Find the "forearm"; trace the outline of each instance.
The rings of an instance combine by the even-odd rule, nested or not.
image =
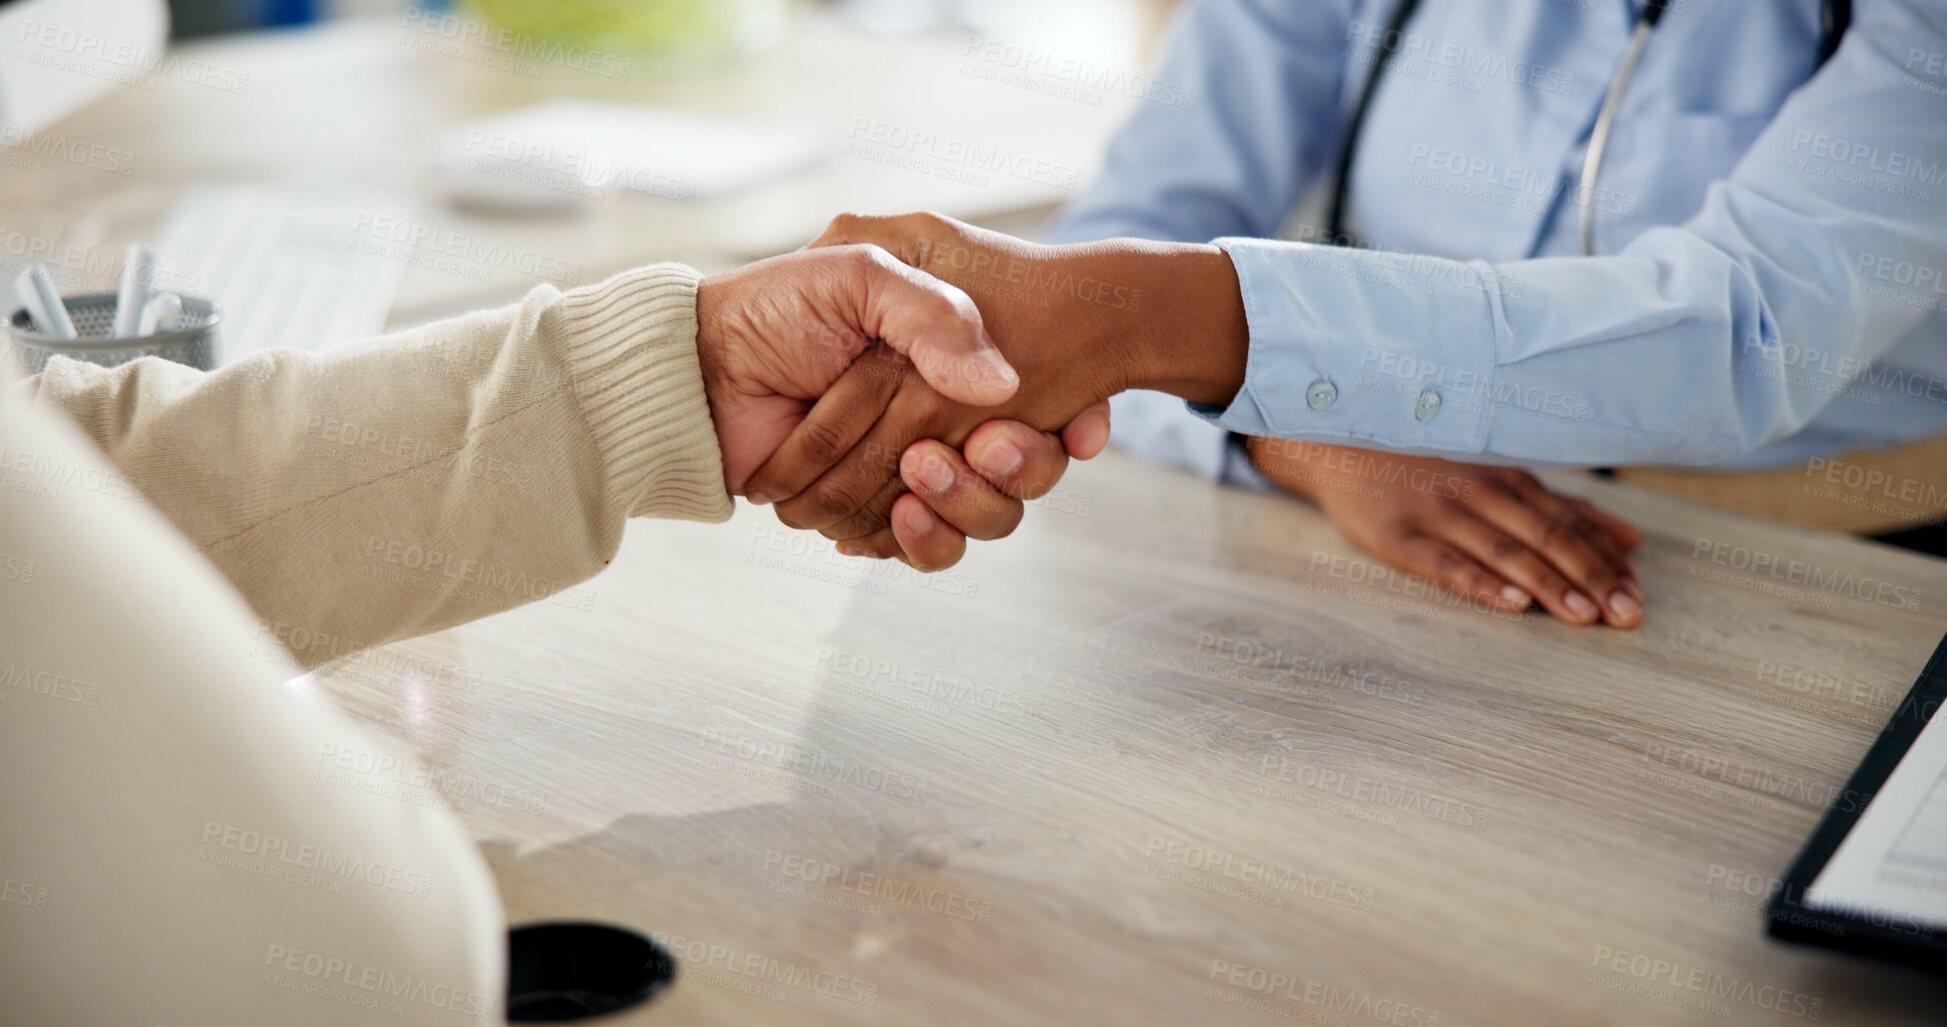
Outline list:
[[[629,515],[721,520],[731,510],[695,353],[695,274],[684,268],[661,265],[565,294],[545,286],[513,305],[322,353],[266,352],[211,374],[153,360],[111,369],[60,361],[27,386],[65,409],[134,486],[204,552],[307,666],[365,646],[444,628],[558,592],[597,573],[613,555]]]

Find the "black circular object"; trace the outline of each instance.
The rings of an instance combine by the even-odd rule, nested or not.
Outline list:
[[[588,1019],[626,1009],[653,998],[672,982],[677,968],[672,957],[651,939],[626,928],[590,922],[549,922],[516,926],[509,931],[508,1022],[561,1022]]]

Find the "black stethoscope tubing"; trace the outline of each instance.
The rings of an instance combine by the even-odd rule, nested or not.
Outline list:
[[[1357,144],[1388,60],[1397,51],[1405,29],[1419,7],[1421,0],[1400,0],[1379,42],[1379,49],[1351,117],[1336,172],[1329,217],[1327,240],[1337,245],[1353,244],[1346,232],[1347,201],[1352,170],[1357,153]],[[1851,22],[1851,0],[1822,0],[1820,67],[1833,55]],[[1671,0],[1649,0],[1635,25],[1634,55],[1639,56],[1641,46],[1658,25]],[[1613,85],[1597,125],[1604,127],[1613,119],[1614,111],[1634,62],[1633,57],[1625,60],[1625,70]],[[1585,214],[1583,235],[1585,252],[1593,249]],[[1588,190],[1591,167],[1585,166],[1583,190]],[[1599,156],[1592,169],[1599,172]]]

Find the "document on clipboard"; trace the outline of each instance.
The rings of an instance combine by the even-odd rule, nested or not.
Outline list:
[[[1935,967],[1947,966],[1947,717],[1935,716],[1947,695],[1947,642],[1945,638],[1850,781],[1843,800],[1832,807],[1774,894],[1769,912],[1771,934],[1785,940],[1825,945]]]

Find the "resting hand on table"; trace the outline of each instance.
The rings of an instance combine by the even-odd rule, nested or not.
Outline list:
[[[939,527],[937,513],[968,536],[985,537],[954,518],[959,510],[995,509],[997,492],[981,481],[1016,466],[1005,493],[1014,500],[1046,490],[1053,480],[1029,469],[1054,453],[1055,431],[1072,455],[1089,456],[1107,439],[1106,398],[1126,388],[1176,386],[1179,372],[1161,370],[1152,355],[1166,347],[1204,362],[1225,362],[1223,374],[1241,380],[1243,347],[1180,345],[1169,333],[1183,321],[1158,315],[1194,311],[1197,323],[1242,339],[1246,332],[1230,260],[1214,248],[1122,241],[1076,246],[1039,246],[926,213],[886,218],[842,216],[811,247],[872,244],[970,294],[994,340],[1021,375],[1020,392],[993,407],[974,407],[929,389],[923,375],[894,361],[867,358],[846,372],[750,483],[751,494],[778,499],[778,516],[787,525],[821,531],[852,555],[898,556],[919,528]],[[1001,417],[1018,424],[980,426]],[[973,465],[953,456],[963,448]]]
[[[1396,568],[1421,575],[1482,604],[1518,611],[1537,601],[1557,618],[1581,626],[1601,621],[1615,627],[1634,628],[1642,622],[1644,596],[1624,557],[1643,540],[1639,530],[1584,501],[1554,494],[1528,473],[1518,470],[1312,443],[1256,438],[1247,444],[1256,468],[1273,482],[1313,500],[1349,540]]]

